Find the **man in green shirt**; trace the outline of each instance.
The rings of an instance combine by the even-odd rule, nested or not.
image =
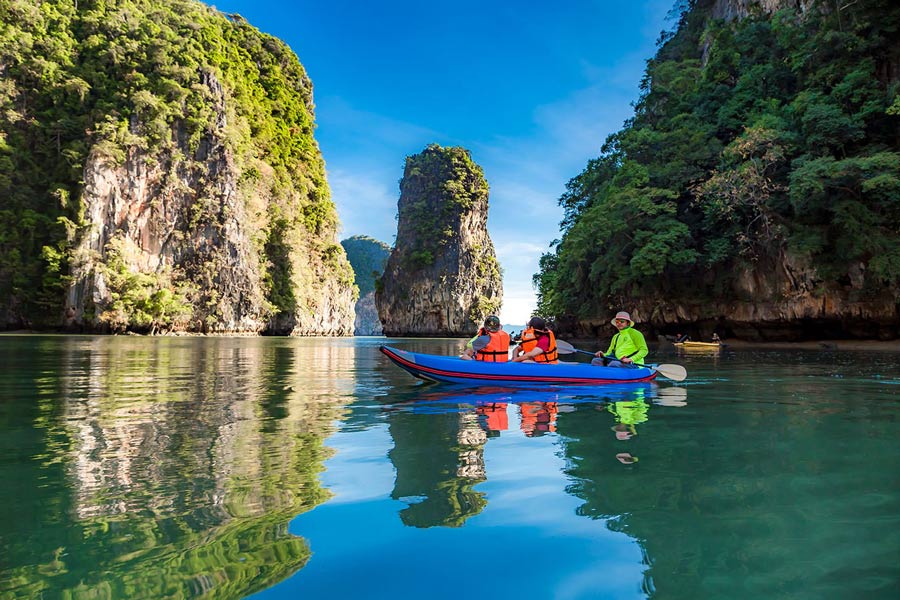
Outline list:
[[[610,323],[619,330],[613,337],[610,346],[606,352],[599,351],[594,355],[598,358],[593,359],[591,364],[616,367],[634,368],[634,363],[642,363],[649,351],[642,334],[634,328],[635,323],[627,312],[619,311]]]

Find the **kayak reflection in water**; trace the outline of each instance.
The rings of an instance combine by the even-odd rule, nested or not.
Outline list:
[[[558,402],[519,402],[518,404],[520,415],[520,428],[527,437],[538,437],[547,433],[557,432],[556,421],[558,410]],[[500,402],[479,404],[475,409],[481,429],[490,437],[498,437],[501,431],[506,431],[509,426],[508,422],[507,403]]]
[[[628,440],[637,434],[635,425],[648,421],[647,414],[649,407],[642,398],[632,400],[609,403],[606,409],[615,416],[617,424],[612,428],[616,433],[616,438],[623,441]]]

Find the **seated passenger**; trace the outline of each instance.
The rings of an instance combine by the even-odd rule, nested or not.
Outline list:
[[[503,330],[499,317],[492,314],[485,318],[483,327],[479,331],[467,344],[460,358],[467,360],[473,359],[490,362],[507,362],[509,358],[510,335]]]
[[[555,334],[549,329],[545,320],[539,317],[532,317],[522,334],[520,344],[514,349],[512,362],[534,362],[552,364],[558,364],[558,358]]]

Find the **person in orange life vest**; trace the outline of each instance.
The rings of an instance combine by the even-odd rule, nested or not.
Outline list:
[[[522,333],[521,341],[514,351],[513,362],[532,362],[552,364],[558,364],[558,358],[555,335],[548,327],[546,321],[539,317],[531,317],[526,328]]]
[[[599,351],[595,354],[596,358],[591,361],[591,365],[597,365],[617,367],[635,368],[635,363],[641,364],[649,351],[642,333],[633,328],[635,324],[628,312],[620,310],[610,322],[619,331],[613,337],[606,353]]]
[[[492,314],[485,318],[483,327],[479,331],[467,344],[460,358],[467,360],[473,359],[490,362],[507,362],[509,358],[510,337],[508,333],[502,330],[502,326],[499,317]]]

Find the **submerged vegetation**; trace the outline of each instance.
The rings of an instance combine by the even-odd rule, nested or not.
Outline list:
[[[535,280],[541,314],[589,317],[627,299],[661,296],[699,301],[706,297],[734,297],[733,279],[740,270],[767,269],[788,254],[813,266],[824,285],[853,285],[860,297],[896,295],[900,278],[900,63],[900,5],[884,0],[849,3],[837,10],[831,3],[815,2],[803,15],[786,8],[773,15],[756,14],[735,22],[710,21],[708,2],[684,1],[677,29],[661,37],[657,55],[649,62],[633,118],[606,140],[600,156],[569,182],[559,204],[563,207],[562,236],[554,251],[543,256]]]

